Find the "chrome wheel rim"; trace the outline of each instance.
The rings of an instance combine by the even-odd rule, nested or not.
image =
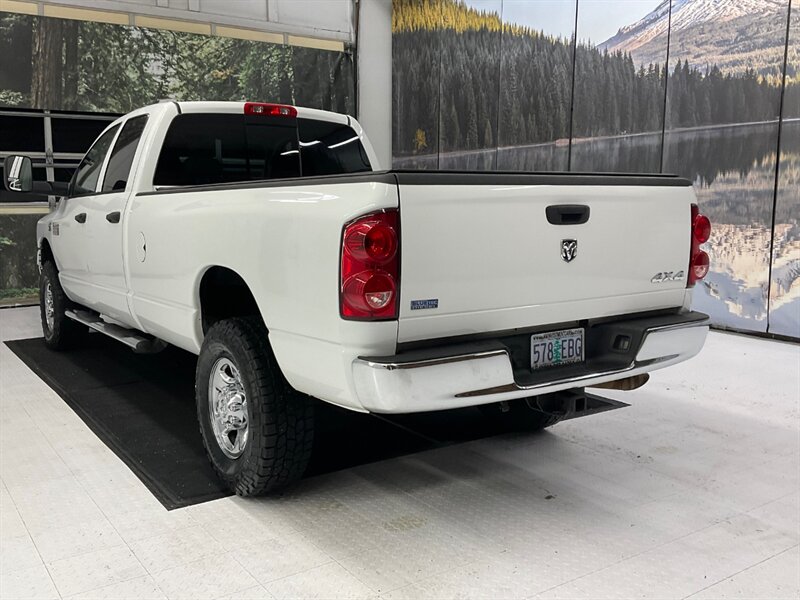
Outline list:
[[[53,331],[55,316],[55,311],[52,287],[51,283],[48,281],[45,286],[44,295],[44,308],[46,324],[49,332]]]
[[[243,383],[238,369],[230,359],[222,357],[218,359],[213,365],[210,376],[208,393],[210,420],[216,441],[220,449],[228,458],[236,459],[243,453],[246,447],[248,436],[248,424],[247,399]]]

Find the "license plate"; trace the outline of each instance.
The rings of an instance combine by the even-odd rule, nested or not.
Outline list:
[[[531,369],[537,369],[580,362],[584,361],[583,345],[585,331],[581,328],[531,335]]]

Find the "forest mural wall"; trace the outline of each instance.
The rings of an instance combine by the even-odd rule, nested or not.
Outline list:
[[[800,54],[797,30],[799,9],[788,0],[411,0],[393,0],[393,36],[394,162],[396,167],[417,168],[547,171],[674,172],[693,180],[702,209],[716,225],[707,249],[712,257],[711,274],[695,294],[695,304],[721,326],[800,337],[800,101]]]
[[[292,103],[350,113],[354,111],[353,63],[351,54],[255,41],[164,30],[0,12],[0,106],[123,113],[164,98],[180,100],[256,100]]]
[[[784,108],[780,132],[778,177],[774,219],[768,301],[769,331],[797,337],[800,317],[798,305],[798,287],[800,280],[800,175],[800,126],[797,119],[800,114],[800,95],[787,93],[784,98]],[[793,1],[788,43],[786,78],[791,79],[796,87],[800,82],[800,7]],[[786,91],[799,89],[787,87]]]
[[[0,160],[4,151],[45,150],[43,119],[23,118],[24,126],[8,109],[31,109],[123,113],[163,99],[190,100],[255,100],[287,103],[355,114],[355,85],[352,55],[348,53],[175,31],[26,15],[0,11],[0,114]],[[35,224],[42,214],[0,214],[0,304],[35,299],[37,283]],[[66,141],[69,147],[55,148],[57,164],[60,152],[79,153],[85,151],[96,131],[87,136],[65,128],[78,122],[59,119],[53,121],[54,146]],[[106,122],[100,121],[95,123],[101,130]]]

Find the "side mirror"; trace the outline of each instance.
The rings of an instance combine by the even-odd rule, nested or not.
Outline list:
[[[29,157],[17,155],[9,155],[4,162],[4,175],[3,179],[6,187],[10,192],[24,193],[33,191],[33,181],[32,162]]]

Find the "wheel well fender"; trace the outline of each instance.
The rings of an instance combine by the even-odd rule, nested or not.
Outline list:
[[[255,315],[263,318],[252,291],[243,278],[235,271],[227,267],[219,266],[211,266],[205,270],[200,279],[197,292],[200,311],[200,316],[203,334],[215,323],[220,320],[229,318]]]
[[[52,261],[55,265],[55,257],[52,251],[49,241],[45,238],[41,238],[38,246],[39,254],[39,266],[41,267],[47,260]]]

